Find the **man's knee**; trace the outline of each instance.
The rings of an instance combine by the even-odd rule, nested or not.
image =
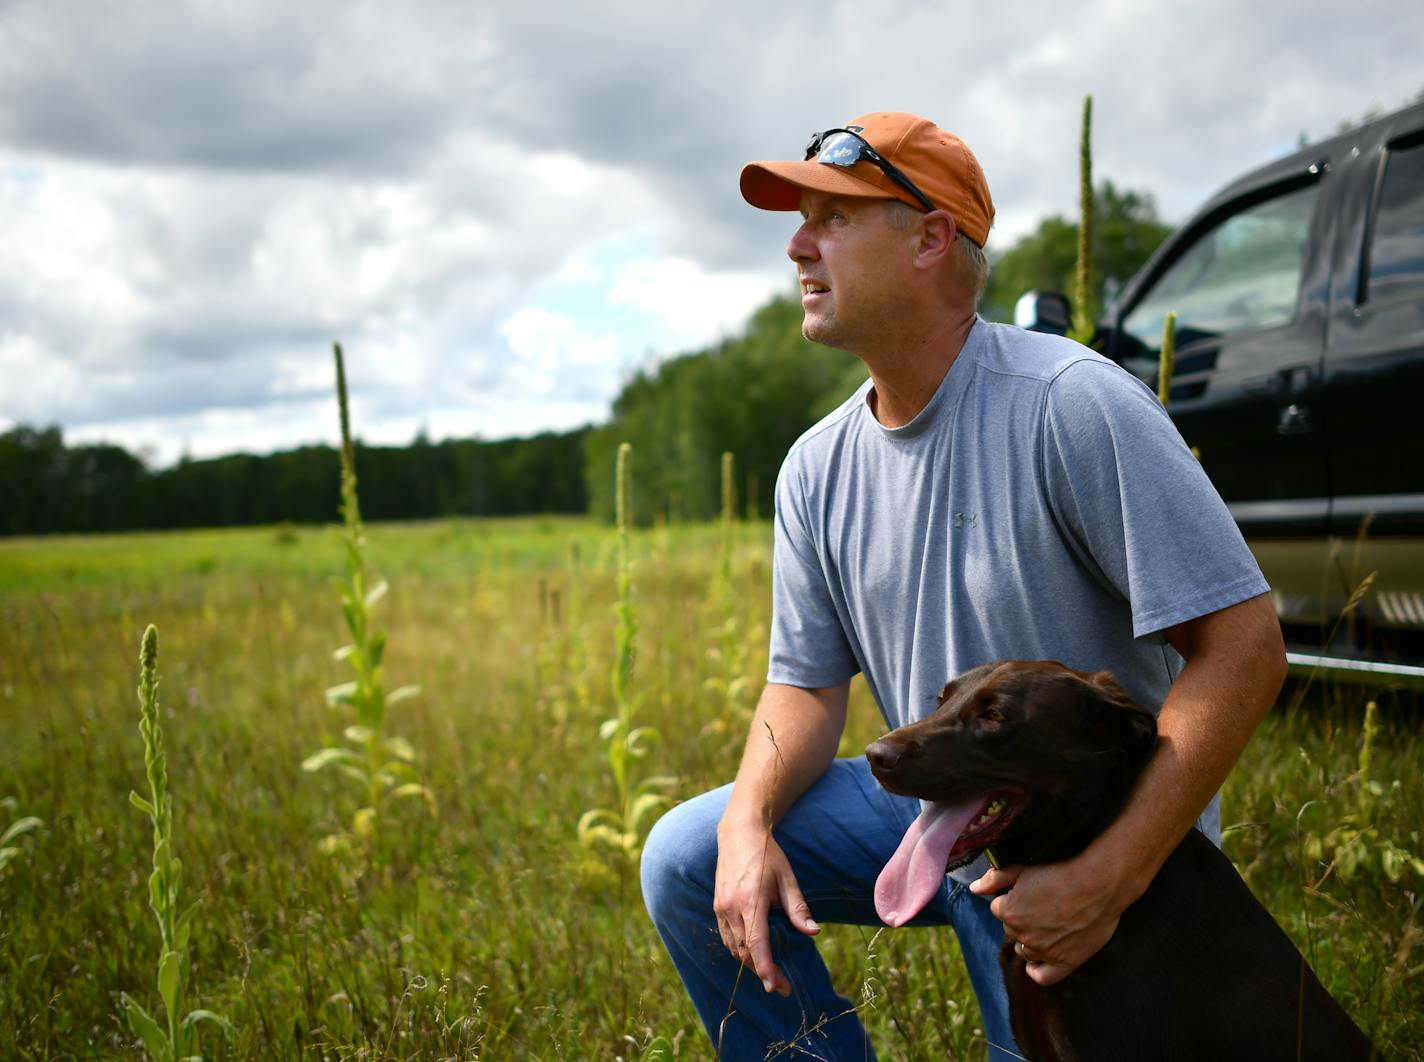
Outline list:
[[[656,924],[665,920],[677,905],[706,905],[709,914],[715,879],[716,855],[716,830],[726,799],[713,791],[673,807],[656,822],[645,842],[641,856],[640,876],[645,903]]]

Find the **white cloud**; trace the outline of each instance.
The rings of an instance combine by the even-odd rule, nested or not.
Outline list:
[[[778,277],[775,273],[738,271],[712,272],[689,258],[672,257],[632,262],[615,281],[608,295],[611,304],[632,306],[657,321],[666,334],[677,337],[689,346],[703,345],[737,331],[742,326],[751,312],[775,294],[789,290],[793,274],[789,259]]]
[[[419,428],[490,437],[601,418],[632,363],[701,346],[734,331],[767,295],[789,287],[788,218],[747,208],[735,186],[745,159],[794,156],[811,132],[883,106],[926,113],[965,137],[984,163],[1000,212],[991,245],[1003,249],[1046,214],[1075,210],[1077,123],[1082,95],[1094,93],[1097,175],[1155,193],[1164,215],[1177,220],[1233,174],[1376,104],[1391,108],[1424,87],[1417,60],[1424,10],[1389,0],[1361,0],[1347,12],[1322,0],[1279,7],[1096,0],[1066,16],[1046,0],[1000,6],[969,19],[952,6],[895,1],[875,20],[848,0],[810,6],[640,0],[614,5],[318,2],[135,0],[103,16],[78,5],[23,1],[0,6],[0,347],[0,422],[62,423],[72,438],[108,437],[168,454],[266,448],[330,437],[330,341],[345,343],[361,434],[398,442]]]
[[[618,354],[618,339],[613,334],[589,335],[581,334],[575,324],[566,317],[537,308],[526,308],[516,313],[500,325],[518,367],[510,389],[515,395],[571,398],[582,390],[580,376],[586,368],[614,367]],[[611,374],[598,373],[606,379],[612,379]]]

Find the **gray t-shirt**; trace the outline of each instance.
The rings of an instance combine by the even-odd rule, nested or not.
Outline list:
[[[809,688],[837,685],[862,672],[890,727],[929,715],[945,682],[965,670],[996,659],[1046,659],[1084,670],[1110,670],[1135,699],[1156,712],[1184,663],[1160,631],[1266,592],[1269,587],[1219,496],[1149,388],[1121,368],[1073,341],[979,320],[933,398],[912,422],[894,430],[879,424],[867,404],[870,381],[793,445],[778,476],[769,681]],[[1220,835],[1216,800],[1200,823],[1214,839]]]

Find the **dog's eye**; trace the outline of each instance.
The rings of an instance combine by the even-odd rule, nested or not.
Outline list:
[[[1005,716],[998,708],[991,705],[985,708],[981,714],[981,718],[988,721],[998,723],[1005,721]]]

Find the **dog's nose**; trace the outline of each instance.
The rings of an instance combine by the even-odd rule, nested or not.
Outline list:
[[[866,747],[865,754],[874,771],[885,771],[893,769],[900,759],[902,751],[898,744],[881,739],[873,742]]]

